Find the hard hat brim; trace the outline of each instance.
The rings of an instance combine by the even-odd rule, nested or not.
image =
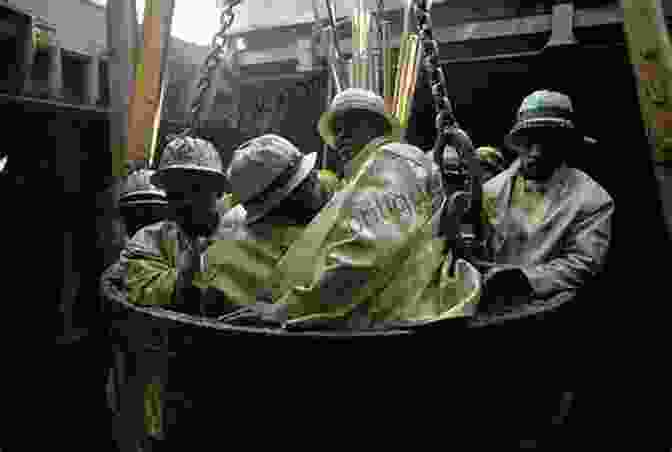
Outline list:
[[[151,177],[151,183],[165,190],[172,186],[179,186],[182,181],[186,178],[198,178],[202,180],[204,185],[210,188],[214,191],[225,191],[227,184],[227,179],[223,172],[214,169],[197,165],[181,164],[158,169]]]
[[[324,142],[333,148],[335,145],[335,134],[333,130],[333,121],[335,117],[351,110],[362,110],[370,112],[371,114],[381,116],[386,122],[391,131],[386,135],[395,139],[400,140],[402,135],[402,130],[399,121],[392,115],[386,112],[382,113],[370,111],[365,103],[360,106],[354,103],[346,108],[334,111],[330,109],[321,115],[318,125],[318,131]]]
[[[584,136],[579,132],[571,121],[557,118],[536,118],[523,121],[516,124],[505,138],[504,141],[507,147],[519,153],[524,150],[524,146],[519,141],[520,137],[532,130],[549,129],[564,130],[568,135],[568,137],[575,139],[578,144],[584,143],[587,144],[595,144],[596,140],[592,138]]]
[[[246,200],[236,201],[241,203],[247,212],[246,223],[252,223],[258,220],[264,216],[283,201],[288,195],[306,179],[311,171],[315,168],[317,161],[317,153],[313,152],[304,156],[301,161],[298,169],[287,184],[281,187],[263,200],[259,202],[254,202],[254,198]]]
[[[122,200],[118,203],[120,207],[144,205],[166,205],[168,204],[167,200],[163,199],[151,198],[147,198],[143,199]]]
[[[120,198],[121,200],[133,197],[144,196],[152,196],[165,199],[166,195],[164,191],[151,189],[146,190],[140,190],[128,192],[123,194]]]

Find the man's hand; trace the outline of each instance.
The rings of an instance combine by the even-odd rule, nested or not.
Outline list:
[[[257,301],[256,303],[239,309],[229,314],[218,317],[218,320],[226,323],[247,325],[254,326],[282,326],[288,319],[288,306],[284,304],[272,304],[265,301]]]
[[[519,268],[494,268],[484,275],[483,279],[484,289],[484,298],[486,301],[485,305],[494,305],[500,307],[510,307],[519,303],[523,300],[528,300],[533,293],[533,289],[524,273]]]
[[[189,246],[187,248],[178,258],[177,267],[179,272],[188,278],[193,278],[196,273],[200,271],[204,271],[205,258],[204,254],[209,245],[207,239],[188,239]]]
[[[188,246],[184,251],[177,256],[177,268],[178,272],[175,290],[176,301],[176,305],[184,307],[191,305],[188,309],[195,309],[195,306],[199,305],[201,300],[201,290],[193,286],[193,282],[197,273],[205,270],[204,266],[205,262],[205,256],[203,255],[209,244],[207,240],[203,239],[188,240]]]

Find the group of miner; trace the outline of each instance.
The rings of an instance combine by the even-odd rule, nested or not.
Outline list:
[[[382,97],[370,91],[352,87],[337,94],[317,124],[320,137],[335,152],[341,165],[329,172],[319,169],[317,153],[301,149],[284,137],[270,133],[246,141],[235,149],[226,168],[215,145],[201,138],[176,137],[163,148],[157,170],[141,169],[129,174],[119,202],[128,237],[119,259],[102,275],[102,287],[121,290],[130,304],[161,307],[228,323],[283,328],[370,330],[415,326],[446,319],[484,319],[511,311],[531,311],[572,297],[603,268],[610,243],[614,200],[601,185],[581,170],[569,166],[567,158],[588,140],[574,123],[572,102],[566,94],[545,90],[536,91],[523,99],[513,126],[504,141],[517,157],[510,163],[497,148],[487,147],[472,149],[483,171],[481,211],[487,260],[474,262],[454,250],[452,238],[444,236],[439,220],[449,213],[451,192],[432,156],[404,141],[398,120],[386,111]]]

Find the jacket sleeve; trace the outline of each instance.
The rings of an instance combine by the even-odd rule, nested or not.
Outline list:
[[[127,274],[128,302],[140,305],[158,306],[169,305],[174,303],[173,293],[177,282],[177,274],[173,252],[166,247],[162,237],[164,231],[155,225],[141,229],[131,240],[121,254],[120,263],[125,267]]]
[[[613,200],[605,193],[598,198],[600,202],[593,202],[581,210],[568,230],[559,254],[553,259],[540,265],[523,267],[522,269],[531,285],[537,298],[545,298],[561,291],[579,289],[590,279],[602,270],[610,244],[612,229],[612,218],[615,206]]]

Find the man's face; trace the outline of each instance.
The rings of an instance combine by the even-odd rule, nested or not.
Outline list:
[[[151,224],[164,220],[166,217],[166,206],[158,204],[138,204],[140,205],[129,206],[125,208],[122,208],[122,216],[123,216],[128,236],[131,237],[142,228]]]
[[[518,140],[521,146],[522,150],[520,154],[521,160],[521,172],[525,178],[532,180],[544,181],[551,177],[554,172],[563,162],[563,155],[568,151],[567,146],[569,142],[567,139],[566,132],[559,129],[547,128],[540,128],[530,130]]]
[[[170,215],[173,220],[182,226],[194,226],[196,227],[209,225],[212,221],[213,215],[217,216],[217,201],[221,193],[204,183],[202,179],[197,176],[188,175],[180,183],[165,187]]]
[[[312,170],[306,178],[289,196],[289,198],[304,206],[309,210],[318,212],[331,196],[331,192],[320,183],[317,170]]]
[[[335,149],[343,161],[348,162],[372,140],[385,134],[385,120],[376,114],[362,110],[350,110],[335,117],[333,125],[335,134]]]
[[[308,225],[330,199],[334,193],[321,183],[318,175],[318,171],[314,169],[283,201],[270,212],[266,215],[288,219],[297,224],[302,225]]]

